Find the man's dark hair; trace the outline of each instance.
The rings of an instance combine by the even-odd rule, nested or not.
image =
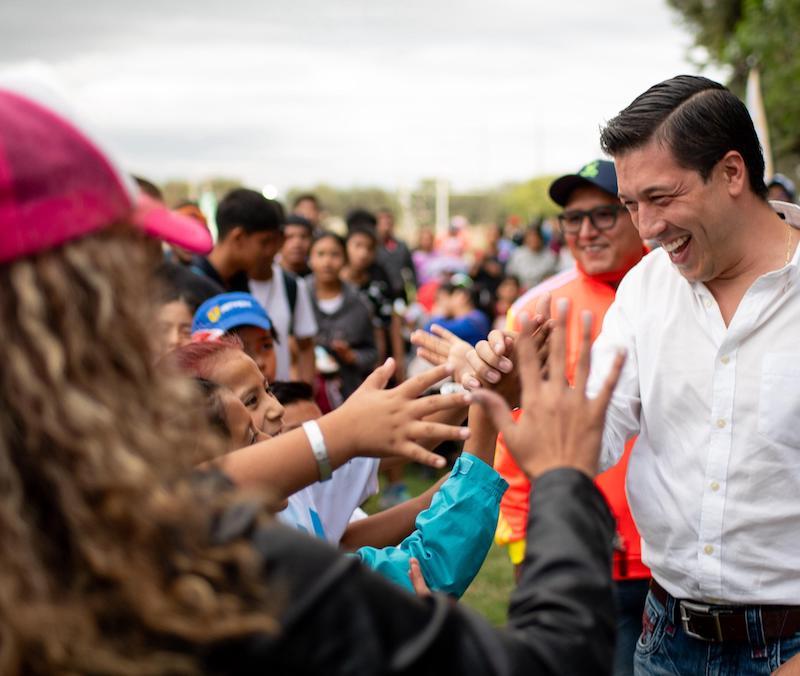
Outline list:
[[[318,210],[320,207],[320,203],[317,197],[312,193],[302,193],[293,200],[292,207],[294,210],[302,201],[312,201]]]
[[[742,155],[748,174],[751,190],[760,197],[766,198],[767,191],[764,181],[764,161],[761,147],[751,118],[743,102],[722,85],[704,77],[681,75],[655,85],[639,96],[626,108],[610,121],[601,132],[601,148],[610,155],[616,156],[643,146],[654,138],[671,150],[677,162],[683,167],[697,171],[706,182],[713,169],[728,151],[735,150]]]
[[[359,208],[351,210],[347,215],[346,220],[348,231],[357,226],[363,226],[370,227],[374,230],[377,225],[377,220],[374,214],[367,210]]]
[[[301,401],[314,401],[313,391],[310,384],[300,381],[276,381],[269,386],[272,393],[283,406],[286,406]]]
[[[281,231],[283,223],[282,212],[274,201],[266,198],[259,192],[244,188],[237,188],[226,194],[217,207],[216,220],[220,240],[223,240],[235,227],[242,227],[247,234],[266,231]]]
[[[373,245],[377,245],[377,234],[375,228],[362,223],[355,223],[352,227],[348,227],[348,231],[345,239],[348,241],[355,235],[363,235],[369,237],[372,241]]]

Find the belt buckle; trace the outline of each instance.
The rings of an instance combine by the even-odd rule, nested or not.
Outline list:
[[[692,602],[693,601],[679,600],[680,617],[683,629],[687,636],[700,640],[708,642],[719,641],[723,641],[722,629],[719,618],[720,614],[727,612],[716,609],[712,609],[711,605]],[[692,619],[692,615],[702,615],[713,618],[715,623],[716,633],[716,638],[708,638],[695,632],[690,629],[690,623]]]

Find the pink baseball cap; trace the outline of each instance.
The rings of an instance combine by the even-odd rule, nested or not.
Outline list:
[[[177,214],[141,192],[134,182],[104,150],[71,120],[65,105],[54,92],[39,82],[12,82],[0,82],[0,263],[7,262],[54,247],[117,223],[128,223],[140,228],[146,234],[197,253],[206,253],[214,246],[210,233],[195,219]]]

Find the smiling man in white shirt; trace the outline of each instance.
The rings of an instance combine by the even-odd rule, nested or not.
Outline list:
[[[619,346],[628,350],[628,360],[608,414],[604,442],[605,466],[615,463],[627,438],[639,434],[628,468],[627,486],[631,509],[643,539],[643,559],[654,574],[635,660],[637,674],[770,674],[800,651],[800,296],[797,247],[800,209],[793,205],[767,202],[762,152],[745,105],[721,85],[701,77],[679,76],[648,89],[609,123],[602,132],[601,145],[615,160],[621,198],[643,238],[661,244],[622,281],[594,347],[591,390],[601,383]]]

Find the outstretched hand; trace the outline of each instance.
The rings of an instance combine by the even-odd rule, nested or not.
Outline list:
[[[418,330],[412,334],[411,341],[418,349],[419,356],[436,365],[448,363],[453,367],[453,379],[469,390],[486,387],[497,392],[513,407],[519,404],[519,378],[516,366],[517,358],[513,353],[518,333],[492,330],[487,340],[481,341],[474,347],[443,327],[434,324],[429,332]],[[549,318],[549,309],[547,314],[538,313],[527,327],[527,332],[535,337],[536,350],[540,364],[546,365],[549,348],[549,338],[553,322]],[[549,308],[549,294],[546,302]]]
[[[515,424],[506,401],[492,392],[480,390],[473,393],[474,399],[485,406],[495,425],[504,437],[508,448],[521,468],[529,478],[534,479],[547,471],[561,467],[573,467],[593,477],[597,474],[605,413],[624,364],[624,354],[618,354],[601,391],[595,399],[587,399],[585,392],[589,374],[592,315],[589,311],[582,315],[582,338],[575,376],[575,386],[571,389],[566,381],[566,322],[569,301],[560,301],[552,334],[548,364],[550,377],[545,381],[537,353],[536,342],[530,331],[531,324],[527,316],[522,316],[522,331],[516,342],[522,390],[521,404],[522,413]]]
[[[465,440],[469,435],[468,429],[459,426],[421,420],[430,414],[450,409],[460,409],[472,402],[470,394],[461,393],[420,397],[429,387],[452,374],[452,368],[447,365],[438,366],[423,374],[411,378],[389,390],[385,388],[394,371],[395,363],[391,358],[373,372],[337,411],[341,417],[347,418],[347,430],[352,436],[355,454],[375,457],[402,456],[416,462],[436,467],[443,467],[445,462],[442,457],[423,448],[416,440],[423,439],[441,442],[448,440]]]
[[[498,383],[504,373],[510,373],[513,368],[512,362],[505,357],[502,361],[499,372],[486,370],[483,374],[484,384],[478,380],[476,371],[469,357],[474,350],[473,346],[440,325],[433,324],[429,332],[421,330],[414,331],[411,336],[411,341],[418,349],[417,354],[424,359],[435,365],[450,364],[453,369],[453,380],[468,389],[474,389],[486,384],[492,385]]]

